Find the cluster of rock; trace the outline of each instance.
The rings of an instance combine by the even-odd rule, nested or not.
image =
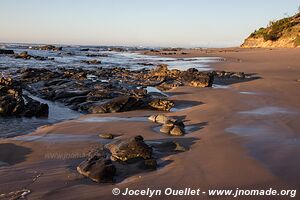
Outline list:
[[[157,163],[157,159],[160,159],[160,156],[169,155],[175,153],[187,151],[187,149],[183,146],[177,142],[171,141],[163,142],[159,143],[155,143],[151,146],[147,144],[142,136],[138,135],[133,137],[122,139],[117,140],[102,147],[94,149],[88,153],[88,157],[77,166],[77,171],[82,175],[89,178],[94,181],[99,183],[108,182],[114,182],[116,176],[122,176],[124,178],[133,174],[138,173],[145,171],[149,171],[156,170],[158,165]],[[161,152],[158,154],[154,156],[154,152]]]
[[[174,119],[166,116],[162,114],[158,114],[160,115],[152,115],[147,119],[152,122],[157,123],[162,125],[160,129],[160,133],[161,132],[168,135],[175,136],[183,136],[185,133],[185,129],[184,131],[185,126],[183,122],[184,121]]]
[[[138,83],[124,80],[124,77],[131,75],[131,72],[124,69],[117,68],[113,69],[97,69],[93,71],[88,71],[80,69],[67,69],[61,68],[53,71],[46,69],[26,68],[18,71],[20,81],[27,84],[27,89],[33,94],[49,100],[61,102],[73,109],[76,110],[89,113],[102,113],[121,112],[139,109],[150,109],[168,111],[174,106],[173,102],[169,100],[160,98],[156,98],[147,93],[146,89],[138,88]],[[96,80],[87,78],[91,74],[97,77]],[[101,81],[101,79],[105,79],[108,81]],[[138,72],[134,75],[138,76]]]
[[[166,65],[160,65],[152,69],[142,69],[133,71],[123,68],[104,68],[100,67],[87,69],[71,68],[58,68],[54,69],[38,68],[25,68],[12,72],[11,75],[15,76],[17,80],[23,83],[28,91],[32,94],[51,101],[58,101],[75,110],[85,113],[101,113],[122,112],[143,109],[151,109],[155,110],[168,111],[174,106],[174,102],[170,100],[165,96],[159,96],[147,91],[146,87],[150,86],[155,87],[161,90],[168,90],[172,88],[182,86],[207,87],[212,86],[214,80],[243,80],[248,77],[244,73],[222,72],[201,72],[196,69],[192,68],[185,71],[175,70],[177,69],[169,70]]]
[[[0,116],[13,116],[36,117],[47,117],[48,115],[49,109],[47,104],[44,104],[32,99],[28,96],[23,94],[22,88],[20,83],[9,78],[6,78],[0,77]]]
[[[25,51],[23,52],[22,52],[18,54],[15,55],[15,58],[19,59],[23,59],[27,60],[32,59],[43,61],[48,60],[54,60],[54,58],[45,57],[39,56],[34,56],[27,53],[29,52]]]
[[[30,46],[29,49],[37,50],[41,50],[54,51],[61,51],[62,49],[62,47],[57,47],[53,45],[45,45],[43,46]]]
[[[152,156],[153,149],[145,143],[142,136],[137,136],[126,139],[118,140],[113,142],[105,145],[104,149],[98,149],[95,151],[91,152],[87,159],[80,163],[77,167],[77,171],[84,176],[85,176],[98,183],[103,182],[113,182],[113,181],[118,169],[123,170],[130,166],[138,169],[145,170],[155,170],[157,166],[157,162]]]

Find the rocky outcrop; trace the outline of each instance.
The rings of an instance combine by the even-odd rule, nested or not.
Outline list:
[[[164,111],[170,111],[174,106],[174,102],[167,99],[168,95],[158,95],[152,92],[148,92],[147,86],[155,87],[162,90],[168,90],[175,87],[183,86],[206,87],[210,87],[216,79],[228,83],[230,79],[236,82],[247,80],[247,75],[243,73],[225,72],[201,72],[196,69],[192,68],[186,71],[174,70],[169,70],[166,65],[159,65],[152,69],[144,69],[132,71],[124,68],[104,68],[98,67],[93,69],[73,68],[59,68],[55,69],[37,68],[23,68],[11,75],[18,77],[19,81],[23,83],[29,92],[42,98],[53,101],[59,101],[74,110],[86,113],[100,113],[123,112],[142,109],[148,109]],[[23,56],[29,55],[25,53]]]
[[[8,54],[6,55],[14,54],[14,51],[13,50],[1,49],[0,50],[0,54]]]
[[[47,117],[48,115],[49,109],[47,104],[44,104],[34,100],[26,95],[23,95],[22,90],[21,84],[18,82],[11,80],[13,79],[0,77],[0,116],[13,116],[36,117]]]
[[[240,47],[247,48],[275,48],[280,47],[291,48],[300,46],[300,13],[299,13],[291,17],[284,18],[278,21],[270,22],[269,26],[265,28],[261,28],[253,32],[244,42]]]
[[[27,51],[25,51],[20,53],[14,56],[16,57],[14,58],[27,60],[29,59],[33,59],[42,61],[49,60],[54,60],[54,58],[45,57],[37,56],[29,55]]]
[[[46,45],[42,46],[32,46],[28,48],[30,49],[37,50],[41,50],[56,51],[61,51],[62,49],[62,47],[57,47],[53,45]]]

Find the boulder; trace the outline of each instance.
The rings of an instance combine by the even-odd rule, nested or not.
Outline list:
[[[100,183],[103,182],[113,182],[114,177],[116,173],[116,167],[112,164],[111,160],[100,156],[93,156],[88,158],[77,166],[77,171],[84,176],[85,176],[96,182]]]
[[[141,136],[136,136],[123,140],[119,140],[115,142],[106,145],[105,147],[110,151],[112,159],[115,159],[121,161],[128,161],[132,159],[139,159],[137,158],[146,159],[144,160],[149,159],[152,157],[152,148],[147,145],[144,141],[143,137]]]

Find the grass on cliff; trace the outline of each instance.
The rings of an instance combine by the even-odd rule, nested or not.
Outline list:
[[[283,19],[277,21],[271,22],[267,28],[261,28],[250,35],[250,37],[254,37],[255,38],[259,37],[263,37],[265,41],[272,40],[270,41],[275,41],[279,39],[284,33],[292,31],[293,27],[299,24],[299,21],[294,19],[300,18],[300,13],[298,13],[298,14],[292,17],[283,18]]]

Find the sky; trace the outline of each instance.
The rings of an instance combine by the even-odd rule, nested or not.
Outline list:
[[[292,15],[296,13],[300,4],[300,0],[253,0],[249,1],[243,0],[0,0],[0,42],[9,43],[32,43],[55,44],[108,45],[146,46],[195,47],[224,47],[240,45],[247,36],[256,29],[267,25],[270,20],[279,19],[288,15]]]

